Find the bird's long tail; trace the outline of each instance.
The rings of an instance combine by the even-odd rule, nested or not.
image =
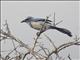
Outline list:
[[[50,29],[55,29],[63,33],[68,35],[68,36],[72,37],[72,35],[70,31],[64,28],[60,28],[52,26],[50,26]]]

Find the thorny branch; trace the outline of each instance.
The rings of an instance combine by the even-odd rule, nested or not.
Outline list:
[[[47,60],[48,60],[48,59],[52,54],[56,54],[60,52],[62,50],[68,47],[75,45],[80,45],[80,41],[74,41],[72,42],[71,42],[63,44],[56,48],[56,50],[52,51],[48,56],[46,59]]]

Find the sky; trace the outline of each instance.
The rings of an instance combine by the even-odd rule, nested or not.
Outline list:
[[[62,44],[67,42],[74,41],[73,38],[76,36],[74,35],[78,35],[79,31],[79,2],[77,1],[73,2],[75,1],[70,2],[72,1],[45,1],[47,2],[43,1],[42,2],[40,1],[34,1],[36,2],[32,1],[10,1],[12,2],[8,1],[2,1],[1,4],[1,25],[4,24],[4,23],[6,19],[8,23],[11,31],[13,35],[20,39],[25,43],[29,45],[31,48],[33,44],[34,39],[33,41],[33,38],[37,36],[36,35],[37,30],[31,28],[28,24],[24,23],[23,24],[21,23],[20,22],[29,16],[37,17],[46,18],[46,16],[47,16],[51,15],[50,20],[54,21],[53,20],[54,12],[55,12],[56,17],[55,15],[56,22],[58,22],[62,20],[64,21],[56,26],[58,27],[63,28],[65,28],[71,31],[73,36],[74,37],[69,37],[66,35],[59,32],[55,30],[49,30],[45,32],[44,33],[50,37],[57,47],[58,46]],[[73,46],[73,47],[66,49],[65,48],[65,52],[63,51],[65,53],[64,55],[61,51],[61,55],[65,56],[69,55],[67,54],[70,53],[72,58],[75,60],[78,58],[79,58],[79,47]],[[46,41],[46,38],[43,33],[41,36],[42,39],[39,39],[39,43],[40,41],[42,45],[43,43],[45,47],[50,47],[48,48],[52,50],[52,47],[49,42],[50,41]],[[2,46],[1,48],[4,50],[5,50],[10,47],[11,47],[10,44],[12,43],[8,43],[11,41],[7,42],[4,44],[4,42],[2,42]],[[5,49],[3,46],[7,47]]]

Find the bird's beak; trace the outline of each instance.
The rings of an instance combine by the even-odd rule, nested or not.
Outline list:
[[[24,20],[22,21],[20,22],[22,23],[26,21]]]

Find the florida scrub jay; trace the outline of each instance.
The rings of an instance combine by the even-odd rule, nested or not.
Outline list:
[[[47,20],[45,21],[45,19],[44,18],[34,18],[34,17],[28,16],[26,19],[23,20],[23,21],[21,21],[21,23],[26,22],[29,26],[37,30],[40,30],[42,28],[42,32],[41,33],[43,33],[45,31],[49,29],[54,29],[59,31],[61,32],[68,35],[68,36],[72,37],[72,35],[70,31],[64,28],[59,28],[59,27],[52,26],[52,24],[51,23],[52,21],[51,20]],[[44,27],[42,28],[43,24],[44,24]],[[45,24],[44,23],[45,23]]]

